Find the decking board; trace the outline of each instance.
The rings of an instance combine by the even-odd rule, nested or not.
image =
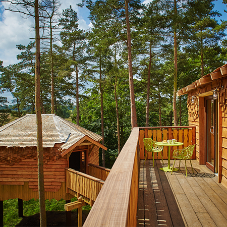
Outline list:
[[[153,168],[152,160],[147,160],[145,165],[141,165],[140,170],[144,171],[140,174],[140,185],[144,185],[144,190],[139,193],[147,193],[148,197],[139,195],[139,199],[147,200],[145,203],[138,201],[138,206],[145,206],[147,202],[151,204],[146,206],[150,208],[144,212],[144,223],[140,218],[139,226],[145,225],[154,226],[160,225],[169,226],[205,226],[203,227],[212,226],[219,226],[221,227],[227,225],[227,188],[218,183],[218,177],[214,175],[211,171],[204,166],[199,165],[196,160],[192,160],[194,172],[193,174],[189,162],[187,162],[188,176],[186,178],[184,162],[181,162],[181,170],[172,174],[169,172],[166,173],[160,170],[161,164],[160,160],[155,160],[155,168]],[[151,218],[155,218],[155,212],[156,214],[156,220],[150,220]],[[164,160],[164,165],[167,165],[167,160]],[[163,213],[159,210],[166,210]],[[152,210],[152,215],[148,213]],[[175,166],[178,167],[178,162]],[[173,161],[171,161],[172,166]]]

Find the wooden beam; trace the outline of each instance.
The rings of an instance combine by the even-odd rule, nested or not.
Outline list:
[[[219,101],[218,103],[219,107],[217,108],[219,108],[218,115],[219,116],[218,123],[218,138],[219,136],[218,140],[220,141],[218,141],[219,147],[219,160],[218,164],[219,162],[218,175],[218,182],[221,183],[222,177],[222,109]]]
[[[19,217],[23,217],[23,200],[18,198],[18,215]]]
[[[82,198],[80,202],[78,198],[78,201],[68,203],[64,205],[64,209],[67,211],[69,211],[80,208],[86,205],[85,202],[82,201]]]
[[[107,150],[107,148],[98,142],[92,139],[88,136],[85,136],[82,138],[70,147],[61,153],[61,155],[62,157],[72,150],[76,147],[80,145],[86,140],[87,140],[93,144],[94,144],[99,147],[105,150]]]
[[[205,103],[205,98],[203,97],[199,97],[199,164],[201,165],[205,165],[206,161],[206,120]]]
[[[0,227],[3,227],[3,201],[0,201]]]

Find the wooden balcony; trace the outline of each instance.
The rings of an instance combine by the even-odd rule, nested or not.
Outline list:
[[[160,157],[156,155],[155,167],[153,168],[150,160],[145,161],[146,151],[144,149],[142,141],[144,137],[150,137],[158,141],[165,139],[176,139],[184,143],[184,146],[196,143],[195,132],[195,127],[163,127],[159,128],[134,128],[132,132],[110,172],[97,198],[84,225],[85,226],[146,226],[144,225],[157,226],[161,225],[168,226],[225,226],[227,222],[227,189],[218,182],[217,177],[205,167],[198,165],[197,161],[193,159],[193,164],[196,174],[191,174],[191,168],[188,168],[189,172],[187,177],[185,176],[183,162],[181,165],[181,171],[172,174],[169,172],[166,173],[158,169],[161,167]],[[164,151],[164,159],[167,159],[167,148]],[[164,160],[164,165],[167,165],[167,160]],[[151,159],[150,154],[148,154],[148,159]],[[195,152],[193,158],[195,159]]]

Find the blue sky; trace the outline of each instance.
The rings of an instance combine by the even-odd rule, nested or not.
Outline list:
[[[9,11],[5,11],[3,7],[7,8],[7,2],[1,2],[0,5],[0,60],[3,61],[3,65],[6,66],[10,64],[18,63],[16,56],[21,52],[15,46],[19,44],[26,45],[32,40],[29,38],[34,37],[34,30],[32,27],[34,26],[34,22],[33,18],[28,18],[24,19],[19,13],[14,13]],[[79,20],[79,28],[86,30],[90,28],[90,22],[88,18],[89,14],[89,10],[86,8],[78,8],[77,4],[81,2],[81,0],[60,0],[61,6],[58,12],[62,12],[62,9],[65,9],[72,5],[73,10],[77,11]],[[224,12],[224,9],[227,10],[227,6],[222,3],[222,0],[216,0],[215,3],[215,9],[221,13],[222,15],[221,19],[227,20],[227,13]],[[146,3],[152,0],[145,0]],[[11,99],[9,97],[9,102]]]

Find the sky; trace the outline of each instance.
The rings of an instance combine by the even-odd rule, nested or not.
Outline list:
[[[0,60],[3,61],[3,66],[7,66],[11,64],[14,64],[18,62],[16,55],[21,52],[16,48],[16,45],[21,44],[27,46],[31,39],[29,38],[34,38],[35,35],[33,27],[34,25],[34,19],[30,17],[24,19],[21,14],[9,11],[4,9],[8,7],[9,3],[4,2],[0,2]],[[80,9],[76,4],[83,2],[80,0],[60,0],[61,4],[60,9],[59,7],[59,12],[62,12],[62,10],[67,8],[71,5],[73,9],[77,12],[79,20],[79,28],[84,30],[88,30],[91,26],[90,22],[88,18],[89,14],[89,10],[84,7]],[[219,11],[223,16],[220,18],[227,20],[227,14],[223,12],[225,8],[227,10],[226,5],[222,4],[222,0],[217,0],[215,3],[215,10]],[[0,96],[8,96],[8,101],[11,101],[12,97],[11,97],[6,93],[0,94]],[[145,0],[144,3],[147,3],[153,0]]]

